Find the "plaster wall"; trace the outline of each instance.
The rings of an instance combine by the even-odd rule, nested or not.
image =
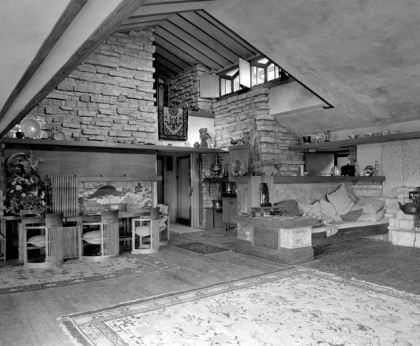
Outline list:
[[[308,107],[321,105],[325,105],[320,99],[316,97],[309,91],[298,83],[296,82],[292,82],[270,88],[269,107],[270,105],[270,114],[277,114],[281,116],[281,113],[292,111],[299,109]]]

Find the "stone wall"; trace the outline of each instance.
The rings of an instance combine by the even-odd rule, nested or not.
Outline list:
[[[230,139],[241,139],[245,133],[249,133],[251,140],[251,147],[252,167],[254,171],[262,172],[268,175],[276,174],[285,175],[298,175],[299,165],[303,164],[303,154],[287,149],[290,145],[299,143],[299,137],[286,128],[282,127],[280,122],[275,119],[274,115],[270,115],[269,99],[270,95],[270,89],[266,87],[260,86],[243,93],[227,96],[218,101],[213,103],[213,109],[215,116],[215,134],[216,146],[221,147],[230,146]]]
[[[169,80],[169,104],[182,105],[186,104],[190,110],[197,111],[201,109],[211,109],[212,100],[210,99],[200,98],[200,76],[207,73],[208,69],[203,66],[198,64]]]
[[[50,136],[51,130],[56,128],[65,135],[67,140],[101,141],[131,143],[157,143],[157,119],[155,103],[153,56],[155,49],[153,43],[154,39],[152,31],[145,30],[140,32],[122,33],[117,33],[111,36],[96,48],[94,52],[33,109],[28,116],[36,118],[41,124],[46,137]]]

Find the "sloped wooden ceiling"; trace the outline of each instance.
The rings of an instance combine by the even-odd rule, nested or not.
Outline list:
[[[152,0],[142,6],[119,26],[118,31],[129,31],[147,28],[153,28],[154,32],[156,49],[155,60],[156,76],[166,79],[183,71],[194,65],[199,63],[214,71],[219,71],[238,64],[238,58],[250,59],[260,54],[257,50],[227,27],[218,21],[202,9],[214,1],[184,1],[178,0],[170,3],[166,2],[158,3]]]

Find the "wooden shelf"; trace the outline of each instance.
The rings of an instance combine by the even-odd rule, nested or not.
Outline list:
[[[4,148],[16,148],[32,150],[34,149],[43,150],[70,151],[121,152],[153,153],[160,152],[187,153],[223,153],[228,151],[215,148],[197,148],[181,146],[150,145],[142,144],[130,144],[112,143],[92,141],[75,141],[40,139],[23,139],[5,138],[0,140],[0,142]]]
[[[319,151],[324,152],[329,152],[344,151],[349,149],[349,148],[364,144],[370,144],[388,142],[405,140],[416,139],[420,139],[420,131],[416,131],[414,132],[410,132],[377,136],[363,137],[352,139],[340,140],[328,142],[303,144],[290,146],[289,149],[292,150],[296,150],[304,152],[315,152]]]
[[[324,183],[360,183],[381,183],[385,180],[385,176],[371,176],[373,177],[365,176],[356,176],[352,177],[346,176],[277,176],[273,178],[274,184],[301,184]]]

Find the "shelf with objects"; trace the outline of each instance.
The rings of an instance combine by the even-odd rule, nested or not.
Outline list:
[[[207,185],[207,192],[204,197],[210,203],[211,201],[211,206],[204,207],[206,222],[206,228],[211,229],[219,228],[223,227],[222,218],[223,209],[222,188],[227,181],[228,183],[228,166],[225,157],[217,154],[207,158],[207,163],[203,164],[208,168],[203,168],[202,174],[203,176],[203,183]]]
[[[303,140],[301,144],[289,146],[289,149],[305,152],[341,152],[350,150],[358,145],[380,143],[396,141],[416,139],[420,139],[420,131],[391,133],[385,131],[380,134],[375,134],[369,133],[360,138],[356,135],[352,135],[353,138],[338,140],[328,141],[310,142],[309,136],[303,136]]]
[[[311,141],[311,136],[303,136],[301,144],[288,147],[289,149],[302,152],[304,156],[303,164],[299,166],[299,177],[282,177],[282,183],[327,183],[342,182],[365,183],[381,183],[385,178],[381,176],[380,166],[378,161],[364,163],[363,167],[359,166],[358,158],[359,144],[377,143],[371,137],[353,138],[347,140],[329,141],[329,131],[326,138],[325,133],[315,136],[314,144]],[[381,135],[380,137],[384,137],[393,136],[393,138],[398,138],[394,135]],[[378,142],[379,136],[375,136]]]

